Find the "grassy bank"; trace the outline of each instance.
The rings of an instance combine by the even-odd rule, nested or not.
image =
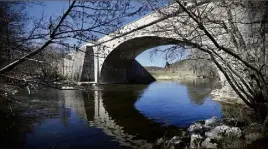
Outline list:
[[[190,71],[178,71],[174,72],[174,71],[156,70],[158,71],[149,71],[150,74],[157,80],[173,80],[190,79],[194,79],[198,78],[198,76],[194,74]]]

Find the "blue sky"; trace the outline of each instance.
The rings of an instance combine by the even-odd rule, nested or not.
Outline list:
[[[47,19],[51,16],[59,15],[63,14],[64,10],[68,7],[68,1],[62,1],[58,0],[60,1],[46,1],[41,3],[43,4],[34,4],[28,7],[27,9],[27,13],[32,17],[36,18],[40,18],[43,13],[45,15],[43,16]],[[138,56],[136,59],[139,62],[144,66],[157,66],[164,67],[166,60],[164,59],[164,55],[166,54],[160,53],[159,53],[151,57],[149,52],[153,50],[148,49]],[[133,17],[128,19],[127,18],[126,23],[139,19],[137,17]],[[168,47],[166,46],[161,46],[162,49]]]
[[[153,49],[149,49],[145,51],[136,57],[136,59],[141,65],[146,66],[155,66],[164,67],[166,62],[164,59],[164,54],[160,53],[157,54],[152,56],[151,58],[150,51],[154,50]]]
[[[167,46],[162,46],[156,47],[149,49],[148,49],[136,57],[136,60],[144,66],[153,66],[164,67],[166,63],[166,59],[165,58],[166,53],[160,52],[158,52],[155,54],[150,53],[156,48],[159,50],[165,50],[163,49],[168,48],[172,46],[173,45],[165,45]],[[169,64],[170,63],[175,62],[179,59],[179,57],[176,59],[168,59]]]

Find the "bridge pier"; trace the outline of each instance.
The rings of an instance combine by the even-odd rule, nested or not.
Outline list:
[[[63,60],[63,75],[69,79],[70,80],[72,80],[76,82],[97,82],[98,78],[98,69],[99,65],[98,58],[94,56],[95,54],[95,52],[93,48],[90,44],[86,44],[88,45],[84,46],[79,50],[75,52],[73,52],[67,55]]]
[[[97,52],[98,51],[94,51],[94,81],[95,83],[99,83],[99,78],[98,80],[99,76],[99,56]]]

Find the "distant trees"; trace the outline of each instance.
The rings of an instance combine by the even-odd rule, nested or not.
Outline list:
[[[170,65],[168,61],[167,60],[164,68],[165,69],[169,69],[170,67]]]
[[[23,63],[19,65],[21,67],[15,67],[14,72],[17,73],[24,74],[27,79],[39,79],[39,81],[54,81],[58,80],[63,79],[63,76],[61,76],[61,70],[63,66],[63,59],[66,54],[66,53],[62,47],[58,47],[54,45],[50,45],[38,54],[28,59]]]
[[[62,73],[60,71],[62,70],[63,66],[63,59],[65,54],[64,49],[60,50],[62,48],[58,47],[48,46],[45,50],[40,52],[38,55],[34,56],[35,57],[41,62],[39,62],[36,63],[36,70],[40,70],[39,71],[35,71],[38,76],[42,79],[48,81],[55,81],[63,79]]]
[[[214,79],[218,77],[219,77],[217,68],[216,67],[210,59],[208,54],[205,53],[197,49],[184,49],[179,45],[174,45],[169,47],[158,49],[160,48],[155,48],[149,53],[152,59],[154,55],[158,53],[164,54],[164,59],[166,60],[165,69],[168,70],[172,70],[173,72],[180,71],[192,71],[195,75],[209,78]]]

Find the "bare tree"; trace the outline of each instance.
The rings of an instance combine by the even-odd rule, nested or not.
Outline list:
[[[158,10],[162,16],[172,16],[167,19],[164,27],[159,25],[158,32],[175,32],[178,43],[182,48],[189,49],[194,48],[202,51],[208,55],[208,60],[212,61],[223,74],[228,82],[228,83],[240,98],[250,107],[265,117],[267,112],[264,109],[267,102],[268,91],[267,60],[267,44],[266,40],[267,36],[267,19],[268,12],[267,5],[268,5],[267,1],[253,1],[249,0],[237,1],[193,1],[190,3],[199,7],[191,7],[189,10],[188,3],[184,3],[178,0],[175,0],[174,5],[178,9],[183,10],[184,13],[177,13],[172,15],[168,12],[161,11],[161,9]]]
[[[16,44],[10,44],[8,49],[15,49],[22,52],[20,57],[18,57],[8,64],[0,68],[0,75],[2,79],[2,83],[9,82],[12,84],[20,82],[22,84],[17,86],[27,86],[28,82],[27,81],[23,81],[25,77],[14,77],[14,75],[19,72],[13,70],[18,70],[22,63],[29,60],[33,63],[39,61],[43,61],[40,56],[33,57],[41,52],[51,45],[55,47],[55,45],[63,47],[67,49],[76,49],[86,42],[97,40],[100,36],[105,35],[118,29],[123,23],[127,17],[139,15],[147,9],[137,2],[129,0],[123,1],[119,0],[101,1],[75,1],[69,1],[69,5],[63,13],[62,15],[56,16],[52,16],[48,19],[42,16],[42,17],[34,21],[31,29],[22,34],[23,38],[16,41]],[[43,74],[45,73],[45,69],[43,69]]]
[[[0,6],[0,12],[1,10],[0,17],[0,31],[1,35],[0,40],[0,51],[1,55],[0,58],[3,59],[10,60],[13,58],[11,57],[15,55],[16,51],[11,48],[18,45],[18,41],[22,40],[25,32],[25,24],[27,24],[27,16],[25,12],[25,7],[24,3],[19,2],[15,2],[3,1]]]
[[[216,66],[214,64],[211,60],[208,54],[205,53],[197,49],[190,49],[190,50],[189,54],[185,60],[188,61],[188,62],[190,66],[193,70],[196,75],[205,77],[210,79],[214,79],[219,77]]]

